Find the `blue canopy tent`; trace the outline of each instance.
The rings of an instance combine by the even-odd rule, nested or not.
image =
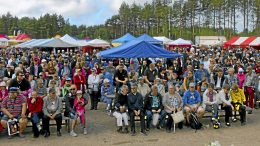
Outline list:
[[[163,48],[149,43],[149,42],[137,40],[133,40],[133,41],[127,43],[121,46],[113,48],[108,50],[102,51],[98,54],[101,58],[173,58],[182,57],[182,55],[166,50]]]
[[[153,37],[150,36],[146,34],[142,34],[144,35],[138,37],[137,39],[136,37],[136,40],[145,41],[152,44],[162,45],[163,43],[163,42],[153,38]]]
[[[119,38],[112,41],[112,43],[126,43],[135,39],[136,39],[134,36],[128,33],[123,36]]]

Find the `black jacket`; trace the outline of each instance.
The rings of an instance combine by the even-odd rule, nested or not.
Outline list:
[[[129,112],[130,112],[134,110],[139,110],[143,111],[144,110],[143,99],[142,95],[141,94],[137,92],[135,96],[133,93],[129,93],[128,96],[128,108]]]

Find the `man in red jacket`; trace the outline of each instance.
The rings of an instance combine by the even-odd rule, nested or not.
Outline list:
[[[29,112],[28,117],[31,118],[32,126],[33,124],[32,129],[34,134],[34,138],[38,138],[39,137],[40,129],[41,131],[40,121],[40,117],[42,117],[43,100],[40,96],[39,98],[36,91],[33,91],[31,95],[31,98],[28,99],[28,108]]]

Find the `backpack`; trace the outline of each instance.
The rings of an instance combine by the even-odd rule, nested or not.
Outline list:
[[[197,130],[202,128],[202,125],[198,119],[197,115],[195,113],[191,113],[190,116],[190,126],[192,129],[196,129]]]

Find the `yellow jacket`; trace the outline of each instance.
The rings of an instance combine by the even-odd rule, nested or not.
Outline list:
[[[230,93],[232,100],[233,103],[238,103],[236,102],[243,104],[246,100],[244,93],[244,90],[242,89],[238,89],[238,92],[235,92],[231,90],[231,93]]]

